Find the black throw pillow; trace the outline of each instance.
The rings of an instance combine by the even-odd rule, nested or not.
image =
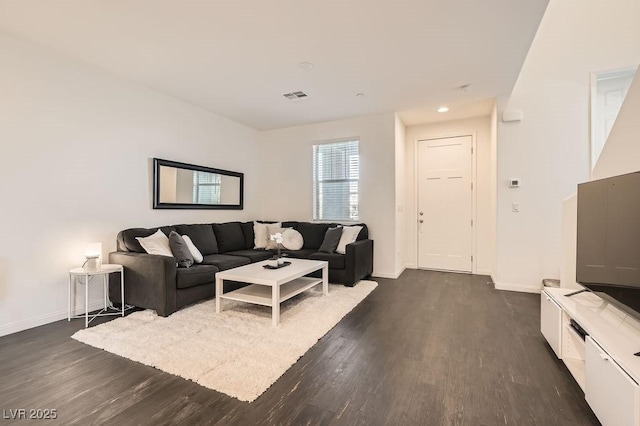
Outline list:
[[[177,260],[178,266],[181,267],[188,268],[193,265],[194,259],[186,243],[182,237],[177,232],[173,231],[169,235],[169,243],[171,251],[173,255]]]
[[[324,239],[321,246],[318,250],[320,252],[330,253],[334,253],[338,246],[342,233],[342,227],[335,228],[331,228],[327,229]]]

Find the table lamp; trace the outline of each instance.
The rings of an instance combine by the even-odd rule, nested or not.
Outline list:
[[[102,244],[98,242],[98,243],[89,243],[84,253],[85,257],[85,261],[82,267],[88,272],[96,272],[100,271],[102,264],[101,258],[102,256]]]

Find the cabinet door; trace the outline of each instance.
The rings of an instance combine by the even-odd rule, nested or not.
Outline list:
[[[585,371],[586,377],[585,397],[593,411],[604,426],[640,426],[639,395],[639,387],[597,343],[587,335],[586,342]]]
[[[546,339],[558,358],[562,358],[561,347],[562,309],[543,291],[541,294],[541,332]]]

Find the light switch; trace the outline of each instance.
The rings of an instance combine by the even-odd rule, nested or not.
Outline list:
[[[519,212],[520,210],[519,203],[512,203],[512,211],[515,212]]]

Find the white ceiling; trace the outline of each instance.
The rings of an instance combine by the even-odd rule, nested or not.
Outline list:
[[[260,130],[292,126],[376,113],[398,111],[407,125],[431,119],[433,110],[442,104],[475,111],[490,98],[510,93],[549,0],[269,0],[64,0],[0,0],[0,29],[49,47],[67,55]],[[281,95],[298,89],[307,92],[309,99],[290,102]],[[298,66],[304,60],[313,63],[312,70]],[[462,84],[473,84],[469,92],[457,90]]]

